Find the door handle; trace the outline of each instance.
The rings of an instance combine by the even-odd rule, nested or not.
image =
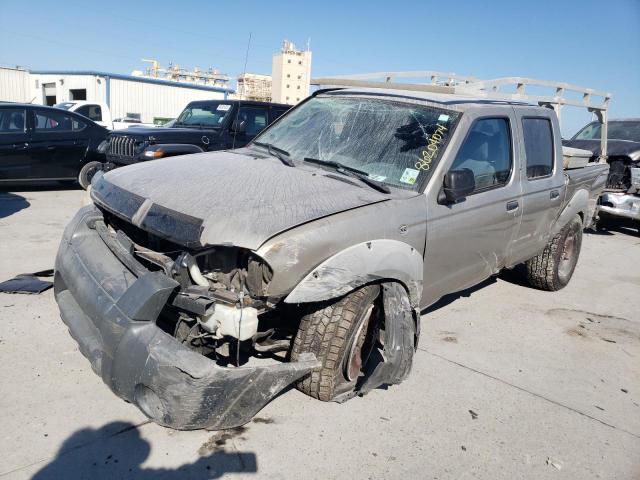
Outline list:
[[[513,211],[517,210],[519,206],[519,202],[516,200],[515,200],[508,202],[506,205],[506,210],[509,211]]]
[[[555,190],[552,190],[550,193],[550,199],[553,200],[559,197],[560,195],[559,191]]]

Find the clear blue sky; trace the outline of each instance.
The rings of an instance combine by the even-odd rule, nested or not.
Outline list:
[[[246,71],[270,74],[271,55],[279,49],[284,37],[302,46],[311,38],[314,76],[370,72],[384,70],[440,70],[486,78],[515,75],[563,81],[614,93],[610,116],[640,116],[640,0],[576,1],[412,1],[268,1],[219,2],[215,1],[119,1],[97,2],[76,0],[57,2],[0,0],[0,64],[25,66],[34,69],[91,69],[122,73],[144,68],[141,58],[156,58],[165,66],[171,61],[185,67],[215,67],[233,76],[243,71],[246,46],[250,31],[253,38]],[[566,108],[563,117],[563,131],[572,133],[590,118],[587,114],[570,114]]]

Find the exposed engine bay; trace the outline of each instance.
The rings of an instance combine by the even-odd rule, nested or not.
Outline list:
[[[274,322],[274,302],[265,295],[273,271],[264,261],[249,250],[232,246],[218,246],[195,251],[187,251],[184,247],[163,239],[120,219],[104,210],[106,232],[102,232],[116,238],[140,264],[150,271],[161,271],[180,284],[179,289],[170,297],[157,322],[160,328],[193,350],[215,361],[219,366],[239,366],[247,361],[251,355],[268,356],[281,360],[289,349],[295,332],[295,324],[288,330],[286,322]]]

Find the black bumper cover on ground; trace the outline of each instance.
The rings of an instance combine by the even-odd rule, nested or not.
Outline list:
[[[121,263],[91,226],[96,219],[102,219],[95,207],[86,207],[79,212],[65,231],[56,260],[55,296],[60,308],[61,316],[82,352],[90,361],[93,369],[117,395],[135,404],[149,417],[159,424],[178,429],[226,429],[247,423],[258,411],[284,388],[311,371],[319,364],[312,354],[297,362],[255,367],[226,368],[217,366],[213,361],[189,349],[156,326],[155,320],[178,283],[159,272],[152,272],[136,277]]]

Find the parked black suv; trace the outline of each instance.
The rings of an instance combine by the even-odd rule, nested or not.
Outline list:
[[[106,148],[107,158],[106,170],[142,161],[200,152],[238,148],[243,147],[259,133],[289,109],[289,105],[250,101],[232,100],[216,100],[190,102],[176,120],[172,128],[143,128],[139,127],[112,132],[109,138],[109,143]]]
[[[87,165],[104,161],[105,156],[97,150],[99,146],[106,138],[109,130],[78,114],[40,105],[12,103],[0,103],[0,185],[11,183],[33,183],[45,181],[74,181],[80,178]]]

